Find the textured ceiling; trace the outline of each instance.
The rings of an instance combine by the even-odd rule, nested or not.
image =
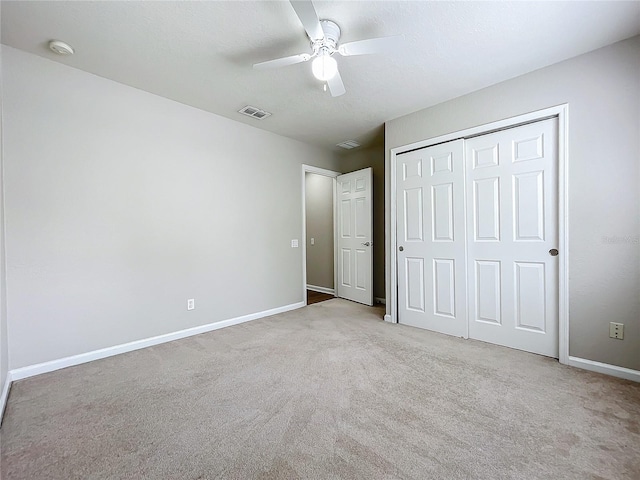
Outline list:
[[[334,20],[342,29],[342,42],[404,33],[405,46],[395,54],[337,58],[347,94],[333,99],[312,76],[309,62],[267,71],[253,71],[252,63],[310,51],[305,32],[288,1],[268,2],[76,2],[2,1],[2,43],[250,125],[313,144],[331,148],[343,140],[356,139],[365,144],[380,138],[383,122],[583,53],[640,34],[640,2],[444,2],[368,1],[314,2],[319,18]],[[77,50],[73,57],[58,57],[45,47],[51,38],[68,42]],[[261,122],[235,112],[249,103],[274,114]]]

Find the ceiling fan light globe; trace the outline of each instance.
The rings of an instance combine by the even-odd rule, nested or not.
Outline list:
[[[335,59],[331,56],[327,54],[321,54],[313,60],[312,65],[312,71],[314,76],[319,80],[323,81],[327,81],[335,76],[337,72],[337,63]]]

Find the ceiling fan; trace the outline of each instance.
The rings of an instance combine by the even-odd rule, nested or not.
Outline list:
[[[333,97],[343,95],[346,91],[338,69],[334,54],[345,56],[360,55],[378,53],[390,50],[397,46],[402,36],[381,37],[339,44],[341,32],[340,27],[334,22],[330,20],[319,20],[317,13],[311,0],[289,0],[300,20],[310,40],[312,52],[289,56],[254,64],[253,69],[265,69],[276,68],[308,61],[313,58],[312,71],[316,78],[326,83]]]

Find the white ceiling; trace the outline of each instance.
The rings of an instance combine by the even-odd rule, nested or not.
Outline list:
[[[319,18],[334,20],[342,29],[342,42],[400,34],[405,34],[405,48],[395,54],[337,58],[347,93],[334,99],[311,74],[310,62],[267,71],[253,71],[252,63],[310,51],[306,34],[288,1],[266,2],[152,2],[2,1],[2,43],[250,125],[313,144],[332,148],[341,141],[354,139],[366,144],[380,139],[383,122],[583,53],[640,34],[640,2],[494,2],[314,1]],[[77,52],[71,57],[59,57],[48,50],[46,44],[53,38],[70,43]],[[236,111],[249,103],[274,114],[262,121],[242,116]]]

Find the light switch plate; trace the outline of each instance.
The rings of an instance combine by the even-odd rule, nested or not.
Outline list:
[[[315,245],[315,239],[312,237],[310,240],[310,244],[313,245]]]

